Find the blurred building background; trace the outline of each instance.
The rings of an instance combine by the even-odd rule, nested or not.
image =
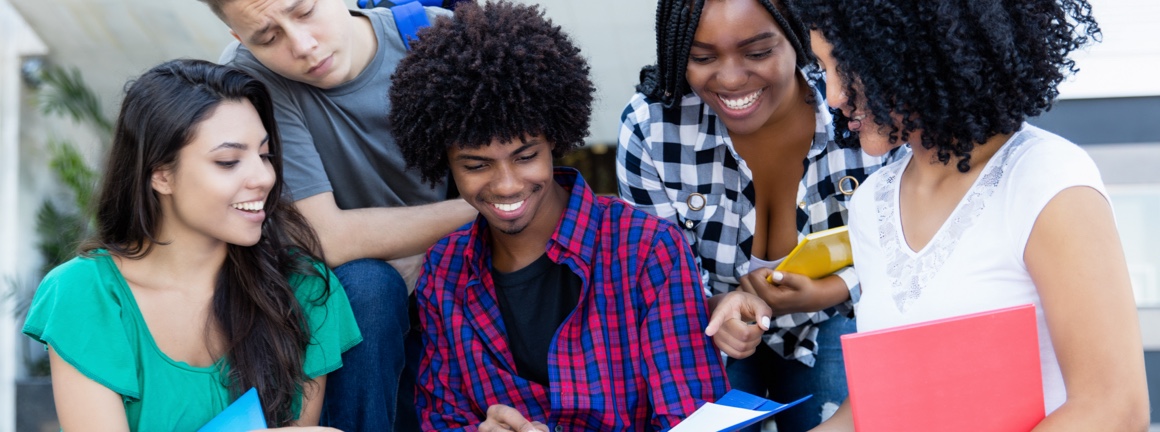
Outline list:
[[[43,201],[68,194],[49,168],[53,143],[74,142],[85,160],[96,166],[101,160],[102,134],[89,125],[41,112],[36,101],[42,91],[35,81],[35,71],[46,66],[77,67],[100,99],[98,107],[109,118],[115,116],[125,82],[163,60],[181,57],[214,60],[232,37],[205,5],[194,0],[0,0],[0,292],[34,288],[44,259],[37,252],[37,214]],[[1103,42],[1074,56],[1082,72],[1061,87],[1061,98],[1052,111],[1032,121],[1083,146],[1098,163],[1111,195],[1128,260],[1141,320],[1154,413],[1160,412],[1160,225],[1154,222],[1160,211],[1160,141],[1160,49],[1154,31],[1160,16],[1160,2],[1153,0],[1091,0],[1104,34]],[[563,162],[581,168],[598,192],[615,193],[614,157],[620,112],[633,90],[640,67],[655,60],[654,27],[655,0],[518,0],[538,4],[578,42],[590,60],[598,91],[588,148]],[[17,387],[32,392],[46,379],[30,378],[31,360],[43,352],[19,333],[20,323],[10,312],[18,299],[0,296],[0,432],[58,430],[54,425],[17,424],[17,412],[52,408],[16,399]]]

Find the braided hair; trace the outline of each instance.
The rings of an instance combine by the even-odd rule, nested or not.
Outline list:
[[[656,17],[657,64],[643,67],[640,73],[640,83],[636,86],[636,90],[651,99],[662,101],[665,107],[672,107],[684,96],[691,92],[686,76],[688,59],[705,0],[659,0]],[[788,9],[773,0],[754,0],[761,4],[771,15],[795,50],[796,56],[796,63],[799,68],[816,63],[815,58],[809,48],[809,31],[799,19]]]

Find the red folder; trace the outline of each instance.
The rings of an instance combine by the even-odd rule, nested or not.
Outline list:
[[[1028,431],[1034,428],[1045,416],[1036,321],[1034,305],[1024,305],[869,332],[846,335],[841,337],[855,429],[859,432],[885,432]]]

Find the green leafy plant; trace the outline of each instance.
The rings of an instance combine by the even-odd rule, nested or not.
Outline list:
[[[50,270],[75,256],[79,244],[91,235],[94,223],[92,201],[99,175],[71,142],[57,139],[49,142],[49,169],[65,188],[71,199],[59,200],[45,199],[37,212],[36,231],[39,238],[37,249],[44,260],[37,281]],[[85,83],[78,68],[67,69],[50,66],[42,74],[43,86],[39,94],[39,107],[44,114],[62,117],[93,127],[98,134],[101,145],[107,142],[112,133],[113,125],[100,109],[99,98]],[[5,281],[9,288],[9,296],[15,300],[15,315],[21,323],[26,315],[36,288],[15,277],[7,277]],[[48,374],[47,357],[36,358],[26,351],[24,357],[30,375],[43,376]]]
[[[43,71],[42,80],[46,85],[40,96],[40,108],[46,114],[55,114],[70,118],[78,122],[92,124],[106,138],[111,135],[113,124],[104,114],[100,107],[99,97],[85,84],[79,68],[66,69],[54,66],[48,66]]]
[[[50,144],[51,153],[50,168],[60,182],[64,184],[74,200],[69,206],[60,206],[51,199],[44,200],[38,212],[36,228],[39,239],[38,248],[44,260],[40,274],[46,274],[49,270],[73,257],[80,242],[90,235],[93,221],[91,202],[97,178],[97,174],[86,162],[76,148],[67,142],[55,141]]]

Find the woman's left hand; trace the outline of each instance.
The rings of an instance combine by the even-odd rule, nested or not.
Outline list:
[[[762,268],[753,271],[741,278],[739,289],[756,295],[764,300],[771,308],[775,315],[803,312],[814,312],[841,303],[849,298],[849,292],[845,285],[845,281],[836,275],[831,275],[815,280],[800,274],[778,271],[767,268]]]

